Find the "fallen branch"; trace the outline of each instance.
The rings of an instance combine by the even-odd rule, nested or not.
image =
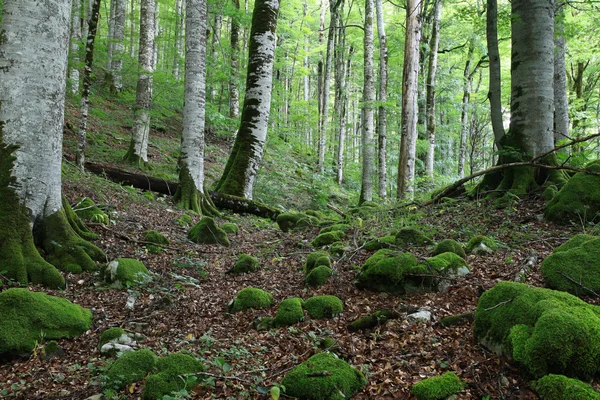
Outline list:
[[[595,297],[600,297],[600,295],[593,290],[576,281],[572,278],[560,271],[557,271],[557,273],[574,284],[587,291],[593,295]]]
[[[344,213],[338,208],[330,204],[327,204],[327,207],[335,212],[339,215],[344,218],[346,218],[346,214]]]
[[[504,301],[497,304],[496,305],[485,309],[485,311],[490,311],[498,307],[509,303],[513,301],[515,299],[510,299],[505,301]]]

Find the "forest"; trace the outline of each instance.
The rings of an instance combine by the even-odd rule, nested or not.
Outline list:
[[[103,0],[0,0],[0,397],[10,399],[299,399],[303,400],[366,399],[600,399],[600,60],[599,3],[543,0]]]

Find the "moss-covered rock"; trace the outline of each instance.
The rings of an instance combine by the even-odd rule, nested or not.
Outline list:
[[[185,388],[189,390],[193,389],[198,383],[198,378],[194,376],[185,376],[204,371],[204,367],[201,362],[188,354],[178,353],[174,353],[162,358],[158,359],[156,366],[158,373],[151,375],[146,379],[142,396],[142,400],[160,400],[164,396]]]
[[[49,360],[55,357],[59,357],[64,355],[64,351],[58,344],[55,340],[53,340],[46,343],[41,350],[40,354],[41,360]]]
[[[239,230],[239,228],[237,224],[233,223],[225,223],[221,225],[221,229],[227,233],[228,234],[238,234]]]
[[[553,250],[553,254],[556,253],[569,250],[580,247],[586,242],[590,241],[590,240],[599,238],[600,237],[586,234],[576,234],[570,239],[566,242],[559,246]]]
[[[363,374],[358,370],[329,352],[322,352],[311,357],[306,361],[289,372],[283,379],[281,383],[286,389],[286,395],[304,400],[335,400],[348,399],[352,397],[366,385],[367,381]]]
[[[310,272],[313,269],[319,266],[324,266],[331,267],[331,260],[328,253],[325,251],[317,251],[309,254],[308,255],[306,260],[305,269],[306,272]]]
[[[547,287],[554,289],[568,292],[578,296],[589,295],[600,292],[600,237],[585,241],[587,235],[575,237],[572,243],[567,242],[555,252],[542,261],[541,268],[541,273]]]
[[[119,258],[110,262],[104,270],[104,277],[106,281],[118,287],[125,285],[144,285],[152,280],[150,273],[143,263],[135,259],[125,258]]]
[[[414,228],[403,228],[395,235],[396,239],[395,241],[397,245],[404,247],[412,246],[421,247],[432,243],[432,240],[420,231]]]
[[[340,223],[342,224],[335,224],[321,229],[319,233],[326,233],[334,231],[340,231],[345,232],[351,228],[350,224],[346,224]]]
[[[462,258],[466,258],[466,254],[461,244],[455,240],[451,239],[445,239],[438,243],[435,247],[433,251],[434,256],[444,253],[449,252],[454,253]]]
[[[415,277],[411,275],[424,275],[430,273],[424,264],[418,264],[417,259],[409,253],[398,253],[387,249],[383,249],[378,251],[367,260],[356,277],[355,283],[357,287],[378,292],[385,292],[395,294],[402,294],[417,291],[422,285],[431,286],[431,279],[426,279],[422,277]]]
[[[121,389],[133,383],[138,382],[145,378],[147,374],[153,370],[158,358],[151,350],[143,349],[122,354],[112,365],[108,371],[107,376],[107,380],[106,387],[113,389]]]
[[[368,241],[363,248],[368,251],[372,251],[382,249],[389,248],[395,245],[396,239],[395,235],[388,235]]]
[[[305,214],[316,218],[320,220],[324,220],[327,219],[327,216],[322,212],[315,210],[305,210],[304,213]]]
[[[226,232],[217,226],[213,218],[209,217],[204,217],[189,231],[188,238],[194,242],[200,244],[218,244],[228,247],[230,243]]]
[[[296,297],[283,300],[279,303],[279,308],[277,314],[272,322],[272,326],[276,327],[287,326],[295,324],[303,320],[304,318],[304,314],[302,306],[304,302],[301,298]]]
[[[455,373],[451,372],[447,372],[442,375],[425,379],[413,385],[411,389],[412,394],[419,400],[442,400],[446,399],[452,395],[459,393],[463,389],[465,385]]]
[[[600,217],[600,176],[592,175],[580,172],[572,177],[551,200],[547,203],[544,215],[547,220],[559,223],[567,223],[570,221],[574,221],[578,223],[582,220],[591,221],[597,221]],[[600,172],[600,161],[596,160],[587,165],[586,168],[595,172]]]
[[[556,373],[584,379],[588,379],[600,371],[600,308],[590,305],[567,293],[535,287],[513,282],[501,282],[481,296],[475,315],[474,331],[476,339],[497,352],[506,354],[522,366],[524,370],[534,377],[540,377],[549,373]]]
[[[600,400],[600,393],[594,390],[594,388],[588,384],[576,379],[569,378],[563,375],[549,374],[532,383],[532,387],[542,400]]]
[[[446,252],[427,259],[425,264],[428,269],[431,268],[431,272],[435,275],[451,276],[454,275],[462,276],[468,274],[470,270],[467,263],[463,258],[452,252]]]
[[[308,272],[305,278],[306,284],[311,287],[316,287],[324,285],[327,281],[332,275],[332,269],[324,265],[322,265],[315,268]]]
[[[304,308],[309,314],[312,319],[329,319],[334,317],[343,312],[343,304],[341,300],[335,296],[327,295],[322,296],[315,296],[308,299],[304,302]]]
[[[167,246],[171,243],[170,242],[164,235],[159,232],[155,230],[146,230],[143,235],[144,239],[144,241],[152,243],[156,245],[163,246]]]
[[[345,232],[336,230],[331,232],[322,233],[315,237],[311,243],[315,247],[320,247],[324,246],[329,245],[341,239],[345,236]]]
[[[92,321],[92,316],[90,311],[65,299],[38,292],[32,292],[24,288],[11,288],[0,293],[0,354],[8,353],[14,355],[31,352],[37,344],[45,340],[68,338],[72,338],[80,335],[90,328]]]
[[[556,195],[558,193],[558,189],[556,185],[550,185],[544,189],[542,196],[543,199],[548,202],[552,200]]]
[[[248,273],[257,271],[259,267],[259,263],[258,259],[250,255],[246,254],[239,254],[238,259],[233,269],[233,273]]]
[[[320,222],[318,218],[304,213],[292,212],[286,212],[278,215],[276,221],[278,225],[283,232],[287,232],[295,229],[315,227],[319,225]]]
[[[193,224],[193,220],[192,217],[186,214],[182,214],[179,218],[176,219],[177,224],[183,227],[191,226]]]
[[[85,197],[74,206],[73,210],[79,218],[92,222],[96,223],[109,224],[109,219],[108,215],[95,205],[95,203],[89,198]]]
[[[399,313],[392,309],[383,309],[375,312],[369,315],[360,317],[348,324],[348,330],[352,332],[376,328],[374,327],[385,325],[389,319],[396,319],[400,317]]]
[[[469,254],[475,252],[477,248],[481,248],[482,245],[489,249],[493,252],[493,251],[497,250],[498,246],[494,240],[483,235],[476,235],[468,241],[466,246],[466,250]]]
[[[345,252],[351,250],[351,247],[341,241],[336,241],[329,245],[328,250],[328,251],[332,256],[333,257],[337,259],[341,258],[344,254]]]
[[[102,348],[102,346],[114,340],[119,339],[122,335],[126,335],[126,331],[123,329],[118,327],[114,327],[112,328],[106,329],[102,334],[99,341],[98,348],[98,349]]]
[[[230,304],[229,308],[230,312],[236,312],[251,309],[257,309],[268,308],[273,303],[274,299],[271,294],[259,288],[247,287],[238,292],[236,299]]]

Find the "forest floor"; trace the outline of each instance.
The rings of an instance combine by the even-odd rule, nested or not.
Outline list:
[[[502,280],[512,280],[531,254],[535,254],[538,261],[527,276],[527,284],[543,286],[539,271],[540,262],[557,246],[582,229],[559,227],[541,220],[543,202],[534,198],[523,200],[515,209],[496,210],[474,200],[423,208],[415,206],[378,212],[363,221],[364,230],[359,220],[345,239],[349,250],[341,261],[334,264],[335,274],[328,284],[317,289],[306,289],[302,267],[318,229],[302,232],[284,233],[271,221],[249,216],[228,215],[226,219],[240,224],[240,233],[231,237],[231,246],[197,245],[187,240],[187,230],[175,222],[184,212],[173,205],[170,199],[139,196],[132,201],[132,191],[110,184],[93,186],[86,178],[65,183],[65,191],[70,200],[83,196],[105,198],[103,206],[109,208],[112,222],[108,226],[94,225],[90,228],[101,236],[96,244],[105,250],[109,260],[119,257],[138,258],[156,275],[148,286],[118,290],[108,288],[97,274],[67,275],[68,286],[64,291],[47,291],[93,310],[94,320],[92,329],[77,339],[58,341],[66,355],[46,361],[35,355],[3,362],[0,366],[0,392],[7,398],[44,399],[83,399],[102,392],[102,380],[114,359],[99,355],[97,345],[101,332],[110,327],[131,327],[130,322],[139,322],[146,340],[138,344],[161,355],[178,351],[190,352],[202,359],[212,375],[191,393],[191,398],[270,398],[256,390],[279,383],[285,372],[316,353],[319,338],[333,337],[347,355],[349,362],[366,373],[368,384],[355,398],[384,399],[410,398],[411,385],[425,378],[453,370],[467,385],[457,398],[464,399],[517,399],[538,398],[513,364],[489,351],[474,341],[472,321],[451,328],[439,325],[439,318],[475,310],[480,294]],[[452,285],[447,293],[416,294],[399,297],[359,290],[353,284],[355,269],[372,253],[359,249],[368,236],[388,234],[392,226],[411,225],[431,234],[437,241],[451,237],[464,243],[475,234],[488,234],[503,245],[494,255],[466,257],[473,272]],[[332,320],[306,320],[292,327],[260,331],[253,329],[252,322],[258,316],[275,316],[278,301],[295,296],[305,298],[322,294],[337,295],[344,303],[344,312]],[[362,315],[384,308],[406,309],[413,307],[430,309],[434,317],[431,323],[411,323],[404,319],[393,320],[375,330],[350,333],[347,324]],[[273,294],[277,302],[269,309],[228,314],[227,305],[240,289],[248,286],[260,287]],[[162,254],[149,254],[140,242],[145,229],[156,229],[171,239],[171,245]],[[258,272],[239,275],[226,274],[240,253],[247,253],[259,258],[261,268]],[[132,385],[116,398],[140,398],[142,383]],[[133,295],[136,299],[133,310],[125,309],[126,300]],[[430,249],[410,249],[416,256],[426,256]],[[191,284],[184,277],[199,279],[197,284]]]

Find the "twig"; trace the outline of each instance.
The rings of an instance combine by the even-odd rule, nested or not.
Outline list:
[[[494,309],[502,305],[512,302],[515,299],[510,299],[505,301],[504,301],[497,304],[496,305],[485,309],[485,311],[489,311]]]
[[[600,295],[593,290],[576,281],[572,278],[565,274],[560,271],[557,271],[558,274],[562,276],[566,279],[585,290],[592,294],[595,297],[600,297]]]
[[[196,373],[180,375],[179,376],[183,378],[191,376],[196,376],[198,375],[207,376],[219,379],[226,379],[235,380],[249,384],[251,384],[252,385],[256,383],[247,379],[241,378],[238,376],[233,375],[229,376],[225,375],[221,375],[205,372],[196,372]]]
[[[329,208],[344,218],[346,217],[346,214],[344,213],[338,208],[330,204],[327,204],[328,209]]]

